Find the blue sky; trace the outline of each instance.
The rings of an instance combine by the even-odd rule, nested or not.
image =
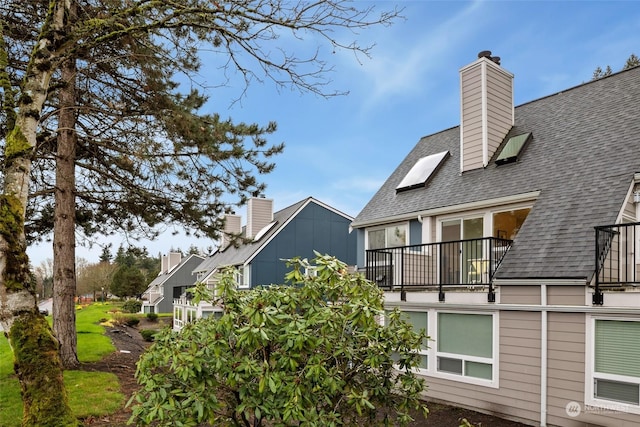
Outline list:
[[[239,121],[262,123],[277,121],[278,131],[269,138],[274,143],[285,142],[285,152],[275,159],[278,167],[263,179],[267,184],[266,197],[273,199],[276,211],[311,195],[351,216],[356,216],[386,179],[421,137],[459,124],[459,69],[475,60],[479,51],[488,50],[502,59],[502,67],[513,73],[516,106],[591,80],[594,68],[609,65],[617,72],[632,52],[640,57],[640,1],[626,1],[357,1],[356,4],[373,5],[377,8],[403,7],[406,19],[391,26],[366,30],[355,36],[362,45],[375,44],[371,58],[354,56],[348,52],[325,53],[335,71],[328,75],[333,90],[350,91],[348,95],[330,98],[279,88],[269,81],[251,83],[240,102],[232,103],[244,89],[241,82],[232,76],[227,87],[213,90],[206,110]],[[132,242],[137,246],[146,246],[151,254],[166,253],[170,248],[207,247],[214,242],[167,234],[154,242]],[[214,59],[207,59],[202,75],[203,82],[215,87],[225,81]],[[51,243],[43,243],[28,250],[33,266],[52,256]],[[89,249],[78,244],[77,255],[91,262],[98,261],[100,247]],[[316,40],[306,40],[301,44],[283,36],[280,42],[295,49],[315,49]],[[122,239],[109,239],[117,247]],[[246,209],[236,212],[246,217]]]

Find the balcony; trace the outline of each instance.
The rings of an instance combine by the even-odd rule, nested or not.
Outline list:
[[[493,287],[493,277],[503,258],[513,241],[492,237],[483,238],[368,250],[366,252],[365,276],[376,283],[382,288],[390,290],[400,290],[402,300],[406,301],[406,290],[438,290],[440,302],[445,300],[445,289],[465,288],[470,289],[486,289],[488,293],[488,302],[495,302],[495,295]]]
[[[620,224],[595,227],[595,289],[593,297],[593,305],[603,305],[603,290],[620,290],[630,287],[640,286],[640,222]]]

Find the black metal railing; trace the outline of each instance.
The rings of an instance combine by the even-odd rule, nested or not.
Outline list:
[[[640,256],[639,237],[640,239],[640,222],[595,227],[595,289],[593,297],[593,305],[603,305],[603,297],[602,290],[620,288],[627,286],[640,286],[640,272],[639,268]]]
[[[493,286],[493,277],[512,241],[491,237],[483,238],[367,250],[366,255],[365,273],[367,278],[377,283],[380,287],[391,290],[400,289],[402,300],[406,300],[406,289],[439,289],[439,301],[444,301],[444,289],[448,287],[462,287],[473,288],[486,286],[488,290],[488,302],[496,302]]]

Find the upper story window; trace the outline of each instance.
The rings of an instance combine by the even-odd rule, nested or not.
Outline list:
[[[396,225],[370,230],[368,232],[368,249],[378,249],[394,247],[405,246],[408,244],[407,231],[407,224],[402,224],[400,225]]]
[[[512,240],[514,239],[529,213],[532,208],[523,208],[493,213],[493,237]]]

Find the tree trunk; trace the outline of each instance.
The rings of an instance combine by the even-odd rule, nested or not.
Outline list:
[[[64,368],[69,369],[76,368],[79,364],[77,356],[77,340],[75,318],[76,273],[75,268],[75,166],[76,141],[75,128],[76,123],[75,100],[76,63],[74,59],[68,59],[62,66],[61,75],[63,84],[59,98],[60,109],[58,114],[59,124],[57,139],[55,200],[55,212],[53,236],[54,269],[53,302],[53,328],[60,343],[60,355]],[[73,9],[69,16],[73,20]]]
[[[76,426],[77,422],[70,410],[63,381],[62,366],[58,353],[58,343],[46,321],[39,313],[36,303],[35,290],[31,288],[28,257],[26,253],[25,226],[24,222],[29,192],[31,158],[36,142],[36,134],[39,117],[46,99],[53,70],[52,59],[56,38],[63,32],[69,0],[52,1],[51,13],[47,18],[37,46],[34,50],[32,60],[29,64],[16,111],[13,107],[13,94],[6,91],[3,106],[7,115],[8,131],[5,142],[4,163],[4,186],[0,201],[0,324],[4,330],[14,354],[14,368],[21,386],[23,402],[23,426]],[[6,69],[7,53],[0,30],[0,81],[9,81]]]

